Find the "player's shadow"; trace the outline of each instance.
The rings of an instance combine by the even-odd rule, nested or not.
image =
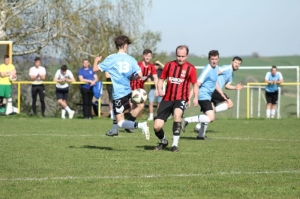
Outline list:
[[[68,147],[71,148],[80,148],[91,149],[106,150],[113,150],[113,148],[109,147],[94,146],[90,145],[84,145],[80,147],[70,146]]]
[[[148,145],[144,145],[140,146],[136,146],[136,148],[143,148],[145,150],[149,150],[153,151],[155,147],[156,146],[150,145],[152,146]]]

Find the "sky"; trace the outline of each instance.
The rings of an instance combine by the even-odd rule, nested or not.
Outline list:
[[[158,51],[174,52],[177,46],[183,44],[187,45],[192,53],[200,56],[207,55],[210,50],[214,49],[219,51],[221,57],[251,55],[255,52],[262,56],[277,56],[300,55],[300,0],[152,0],[152,8],[145,12],[145,26],[152,31],[157,32],[161,32],[161,37],[162,41],[158,44]]]

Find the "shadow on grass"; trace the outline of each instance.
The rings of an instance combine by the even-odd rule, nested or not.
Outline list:
[[[148,145],[145,145],[141,146],[136,146],[136,148],[144,148],[144,150],[149,150],[153,151],[155,147],[156,146],[150,145],[152,146]]]
[[[69,148],[82,148],[91,149],[106,150],[113,150],[113,148],[109,147],[94,146],[88,145],[83,145],[85,146],[77,147],[73,146],[69,146]]]

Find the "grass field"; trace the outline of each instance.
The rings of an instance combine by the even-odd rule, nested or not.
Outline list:
[[[248,120],[220,119],[209,125],[207,135],[211,140],[204,141],[196,140],[196,135],[192,130],[195,125],[188,125],[186,133],[182,133],[179,145],[180,153],[172,153],[169,146],[167,150],[155,152],[152,150],[158,141],[151,130],[152,138],[147,142],[138,129],[136,133],[128,134],[120,131],[118,137],[108,137],[104,135],[111,125],[111,121],[105,118],[89,120],[84,120],[76,118],[72,120],[62,120],[58,118],[29,118],[25,116],[8,116],[0,118],[1,129],[0,134],[0,152],[1,156],[0,169],[0,198],[148,198],[300,198],[300,156],[299,119],[265,120]],[[171,135],[172,121],[167,121],[165,128],[167,137],[171,143]]]

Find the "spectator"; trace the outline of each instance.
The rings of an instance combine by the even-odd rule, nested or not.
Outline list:
[[[40,66],[41,60],[39,57],[36,57],[34,61],[35,62],[33,67],[30,68],[29,72],[30,80],[33,80],[31,92],[32,94],[32,107],[33,113],[35,116],[37,115],[36,106],[37,95],[39,95],[39,97],[41,104],[42,117],[45,117],[45,110],[46,108],[44,99],[45,91],[45,86],[44,86],[42,81],[45,80],[46,76],[46,69],[42,66]]]
[[[80,81],[82,82],[86,82],[86,84],[82,84],[81,87],[81,92],[83,104],[83,118],[86,119],[92,119],[92,108],[93,90],[92,92],[93,87],[98,80],[98,78],[95,72],[92,71],[94,70],[90,67],[89,63],[90,62],[86,59],[83,60],[83,65],[78,71],[78,76]]]
[[[6,101],[3,100],[6,99],[11,98],[11,92],[12,90],[10,78],[11,75],[16,75],[16,71],[14,65],[10,63],[10,57],[7,55],[5,55],[4,58],[4,63],[0,65],[0,114],[4,114],[5,113]]]
[[[65,119],[66,110],[68,112],[69,118],[70,119],[72,119],[74,115],[75,111],[71,110],[67,104],[66,102],[68,98],[69,88],[69,82],[73,82],[76,80],[75,79],[71,71],[69,70],[68,70],[66,65],[62,65],[60,69],[56,71],[53,81],[57,82],[56,87],[56,92],[57,100],[59,104],[62,108],[61,118],[64,119]]]
[[[278,84],[279,86],[282,82],[283,84],[283,77],[281,73],[277,71],[277,67],[272,65],[271,72],[267,72],[265,78],[265,82],[268,83],[268,84],[265,89],[265,93],[267,102],[266,111],[266,115],[267,119],[274,118],[276,110],[276,106],[278,98]]]
[[[162,99],[163,98],[159,96],[155,96],[155,91],[156,89],[154,84],[153,83],[150,87],[150,90],[148,95],[149,103],[149,114],[148,121],[152,121],[154,119],[153,112],[154,112],[153,107],[154,102],[158,103],[157,104],[157,110]],[[154,65],[156,69],[157,76],[159,79],[162,72],[162,69],[158,67],[161,66],[163,69],[164,65],[162,63],[157,60],[158,61],[155,61]],[[154,83],[154,79],[152,75],[150,75],[148,79],[148,82],[150,82]]]

